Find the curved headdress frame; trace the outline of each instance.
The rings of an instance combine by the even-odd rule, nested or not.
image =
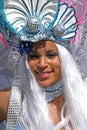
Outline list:
[[[45,1],[38,0],[32,1],[34,0],[16,0],[18,1],[12,0],[1,0],[0,5],[1,18],[0,19],[0,28],[1,32],[4,36],[6,40],[7,40],[9,44],[19,48],[22,48],[22,51],[27,51],[22,43],[22,41],[24,41],[28,42],[26,46],[29,48],[29,43],[32,42],[36,42],[43,39],[46,39],[59,42],[60,41],[69,40],[74,37],[75,37],[78,25],[77,24],[77,20],[75,15],[75,11],[73,7],[69,7],[66,3],[60,3],[60,0],[43,0]]]

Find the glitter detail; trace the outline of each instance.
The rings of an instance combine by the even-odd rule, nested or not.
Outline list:
[[[20,49],[20,43],[21,45],[23,41],[36,42],[40,41],[41,40],[51,40],[55,42],[56,40],[59,41],[58,43],[60,44],[60,41],[69,40],[74,37],[76,36],[77,28],[78,28],[76,16],[75,12],[73,7],[69,7],[68,4],[64,3],[61,3],[60,5],[60,0],[56,1],[52,0],[44,1],[41,3],[41,1],[38,1],[34,4],[33,0],[30,0],[30,2],[21,0],[14,2],[3,0],[3,2],[1,2],[0,10],[1,10],[0,24],[0,28],[1,32],[10,45],[14,46]],[[22,53],[26,51],[28,53],[27,49],[26,47],[21,49],[20,53]],[[27,47],[29,47],[28,45]]]
[[[39,24],[40,26],[40,21],[36,18],[32,16],[33,17],[29,17],[29,19],[27,21],[26,27],[27,27],[29,32],[38,32],[40,28]]]
[[[8,109],[7,120],[6,130],[15,130],[17,126],[19,118],[19,114],[21,109],[22,100],[21,93],[21,87],[20,80],[19,79],[15,79],[12,84],[11,93],[9,105]]]
[[[50,86],[51,87],[43,87],[44,90],[46,94],[46,98],[47,102],[49,102],[53,100],[57,97],[61,95],[63,91],[64,87],[63,89],[63,83],[61,79],[60,81],[55,84]]]

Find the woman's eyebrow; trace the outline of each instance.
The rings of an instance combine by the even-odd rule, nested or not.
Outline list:
[[[50,50],[46,50],[46,52],[59,52],[55,49],[48,49]]]

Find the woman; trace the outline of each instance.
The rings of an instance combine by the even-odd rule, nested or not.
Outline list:
[[[47,96],[49,96],[49,95],[46,95],[46,98],[48,97],[47,101],[49,102],[48,105],[50,112],[51,117],[52,115],[52,119],[55,125],[60,121],[60,116],[62,105],[64,104],[64,100],[62,92],[63,92],[63,87],[61,83],[62,83],[61,79],[62,79],[60,60],[59,58],[57,49],[54,43],[50,41],[40,41],[38,42],[33,45],[33,49],[31,50],[34,50],[30,52],[28,56],[29,65],[37,81],[42,88],[46,90],[44,91],[49,91],[49,93],[50,95],[50,97]],[[61,82],[60,83],[59,89],[58,87],[57,88],[59,92],[57,92],[57,95],[54,95],[52,91],[51,93],[51,89],[50,92],[48,87],[53,85],[57,83],[57,82]],[[48,90],[45,89],[48,88]]]
[[[34,1],[23,0],[17,1],[5,0],[1,2],[0,9],[2,10],[1,15],[1,19],[2,23],[1,30],[5,38],[11,46],[12,50],[10,53],[9,58],[13,65],[15,69],[14,78],[12,79],[11,90],[12,91],[8,91],[8,97],[6,101],[5,107],[1,104],[2,109],[7,117],[6,130],[38,130],[87,130],[87,113],[86,109],[87,103],[87,97],[85,84],[83,82],[81,76],[71,55],[70,48],[70,39],[76,35],[77,27],[77,22],[75,14],[74,9],[66,4],[56,0],[57,1],[38,1],[37,0],[35,4]],[[5,119],[6,116],[2,116],[1,120]],[[8,105],[8,110],[6,109]]]

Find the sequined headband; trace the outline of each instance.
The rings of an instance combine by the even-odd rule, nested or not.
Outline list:
[[[39,0],[16,0],[18,1],[12,0],[1,0],[0,3],[0,30],[4,37],[11,46],[14,46],[18,48],[23,52],[21,53],[28,52],[29,46],[30,41],[31,42],[36,42],[40,40],[50,40],[55,41],[59,43],[62,41],[66,41],[71,39],[71,38],[75,37],[76,33],[78,27],[74,9],[73,7],[69,7],[66,3],[61,3],[60,0],[43,0],[45,1]],[[26,44],[23,44],[23,41],[26,42]]]

